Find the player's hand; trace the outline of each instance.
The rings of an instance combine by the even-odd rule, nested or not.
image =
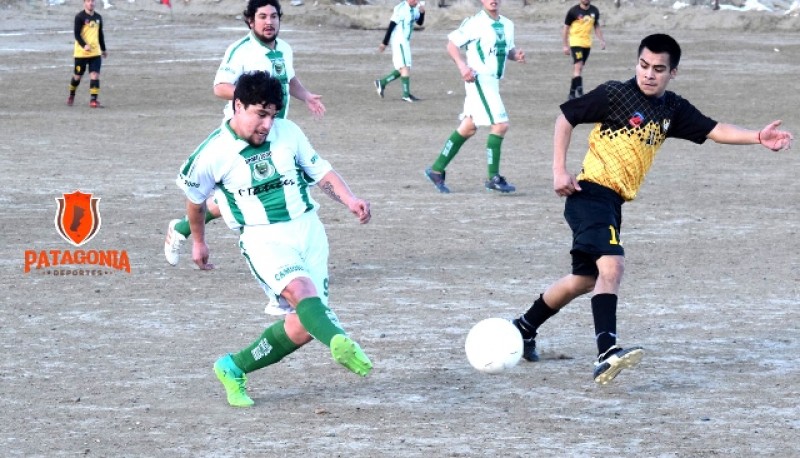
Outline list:
[[[202,270],[213,270],[215,265],[208,263],[209,255],[209,249],[207,243],[203,242],[194,242],[192,249],[192,256],[193,260],[198,267]]]
[[[557,195],[565,197],[582,190],[574,176],[566,172],[554,173],[554,190]]]
[[[326,111],[325,107],[321,100],[322,96],[317,94],[313,94],[309,93],[309,94],[306,98],[305,102],[308,109],[312,114],[315,119],[322,119]]]
[[[606,44],[605,40],[601,40],[601,49],[604,50],[606,49]]]
[[[462,78],[465,82],[474,82],[476,78],[476,73],[473,69],[466,65],[464,65],[459,67],[459,71],[460,71]]]
[[[776,120],[769,124],[760,131],[759,132],[759,143],[773,151],[790,150],[793,142],[793,136],[790,132],[784,131],[778,129],[782,122],[781,120]]]
[[[563,46],[563,53],[568,56],[572,55],[571,54],[571,51],[569,46]]]
[[[88,44],[86,44],[83,48],[86,52],[91,51],[91,46]]]
[[[362,199],[356,198],[352,202],[349,206],[350,211],[357,216],[361,224],[365,224],[369,222],[371,218],[370,206],[369,202]]]
[[[514,58],[515,61],[519,63],[525,63],[525,53],[523,50],[515,49]]]
[[[386,45],[382,43],[381,43],[378,48],[378,51],[382,53],[386,49]]]

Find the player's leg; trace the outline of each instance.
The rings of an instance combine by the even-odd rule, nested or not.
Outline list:
[[[98,56],[90,59],[88,64],[90,80],[90,86],[89,90],[90,96],[90,108],[99,108],[100,104],[98,100],[100,89],[100,73],[102,58]]]
[[[310,336],[305,332],[294,314],[286,315],[286,319],[278,321],[267,328],[257,340],[247,347],[235,353],[225,355],[217,360],[214,365],[214,371],[226,391],[227,399],[230,405],[238,407],[248,407],[254,404],[253,400],[247,395],[246,386],[247,374],[277,363],[290,354],[311,340]]]
[[[477,128],[470,116],[463,116],[459,126],[451,134],[447,140],[432,166],[424,170],[427,177],[442,194],[451,192],[445,183],[446,174],[445,169],[458,153],[463,144],[477,132]]]
[[[413,103],[421,100],[410,93],[410,76],[412,63],[411,52],[409,43],[400,44],[398,54],[401,61],[396,63],[400,65],[399,70],[401,77],[400,77],[402,85],[402,99],[407,102]]]
[[[478,126],[490,126],[490,132],[487,138],[486,148],[487,166],[487,179],[485,183],[485,189],[505,193],[514,192],[516,188],[505,179],[500,173],[500,163],[502,142],[509,128],[509,119],[499,91],[499,81],[495,78],[483,78],[479,76],[474,85],[479,103],[472,107],[473,122]]]
[[[582,76],[581,76],[584,63],[584,56],[585,48],[579,47],[570,47],[573,61],[573,68],[570,89],[568,99],[573,99],[577,97],[578,87],[582,92]]]
[[[69,89],[69,93],[67,101],[67,106],[72,106],[74,102],[76,91],[86,70],[86,59],[80,58],[75,58],[74,60],[73,75],[72,75],[68,89]]]
[[[382,99],[384,96],[384,92],[387,85],[393,81],[401,77],[400,68],[403,65],[398,66],[397,62],[398,62],[397,54],[399,47],[393,42],[392,45],[392,55],[394,70],[382,78],[376,79],[374,83],[378,94]],[[400,60],[401,64],[402,64],[402,60]]]

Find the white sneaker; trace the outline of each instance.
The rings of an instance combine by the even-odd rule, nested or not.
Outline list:
[[[186,237],[179,233],[175,229],[175,225],[182,220],[179,219],[175,219],[170,221],[164,244],[164,254],[168,263],[173,266],[177,265],[179,261],[181,247],[183,242],[186,241]]]
[[[276,316],[281,316],[289,314],[294,312],[294,310],[284,298],[273,294],[268,294],[269,298],[269,302],[265,307],[264,311],[267,315]]]

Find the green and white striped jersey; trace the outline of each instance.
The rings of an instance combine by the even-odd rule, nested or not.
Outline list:
[[[284,90],[284,107],[278,115],[279,118],[286,118],[288,114],[289,100],[289,83],[295,75],[293,64],[293,51],[289,44],[282,39],[276,38],[274,50],[266,46],[251,32],[244,37],[231,44],[227,49],[215,76],[214,85],[221,83],[235,84],[242,74],[253,71],[266,71],[282,83]],[[233,113],[232,102],[228,102],[224,111],[225,118],[230,119]]]
[[[503,78],[505,67],[509,52],[515,47],[514,36],[514,26],[512,22],[502,15],[496,20],[487,14],[485,10],[481,10],[479,13],[464,20],[458,29],[448,34],[448,39],[457,46],[466,49],[466,55],[467,65],[480,75],[493,76],[499,79]]]
[[[239,229],[244,226],[273,224],[292,220],[307,212],[317,210],[318,204],[311,196],[309,187],[313,185],[333,168],[330,163],[319,156],[299,127],[292,120],[276,119],[264,144],[254,147],[234,133],[227,120],[202,143],[182,165],[176,182],[191,202],[199,204],[215,193],[224,220],[231,229]]]

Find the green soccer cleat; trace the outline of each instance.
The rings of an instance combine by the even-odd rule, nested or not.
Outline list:
[[[330,345],[331,353],[335,361],[360,376],[365,377],[369,374],[372,368],[372,363],[368,357],[357,343],[347,336],[343,334],[337,334],[332,339]]]
[[[214,365],[214,371],[217,377],[223,385],[227,394],[227,400],[230,405],[236,407],[251,407],[255,402],[247,395],[246,388],[246,376],[235,364],[230,354],[227,354],[216,361]]]

